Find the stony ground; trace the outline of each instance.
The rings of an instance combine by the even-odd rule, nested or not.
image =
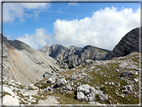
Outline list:
[[[124,57],[113,58],[112,60],[101,61],[97,61],[87,60],[86,61],[83,66],[76,66],[75,68],[69,69],[64,69],[59,71],[55,71],[57,75],[48,76],[48,72],[47,75],[46,73],[43,79],[38,81],[34,84],[31,84],[27,86],[22,85],[19,83],[12,80],[8,80],[4,77],[3,86],[4,93],[0,95],[3,97],[3,104],[5,105],[14,104],[29,105],[33,104],[40,105],[46,105],[50,104],[54,105],[65,104],[79,104],[104,105],[109,104],[113,105],[114,104],[118,105],[123,104],[131,104],[135,105],[139,104],[140,92],[139,94],[140,75],[139,62],[140,54],[136,52],[134,52]]]
[[[29,105],[33,104],[40,105],[57,105],[59,103],[56,98],[57,97],[50,95],[46,95],[48,96],[44,97],[40,95],[39,94],[39,89],[32,84],[25,86],[19,83],[12,80],[7,80],[5,77],[3,80],[3,93],[1,93],[1,95],[3,98],[3,105],[7,106],[8,105]]]

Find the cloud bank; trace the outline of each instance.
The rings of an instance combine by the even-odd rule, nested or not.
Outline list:
[[[38,49],[45,45],[60,44],[67,46],[73,45],[76,46],[80,46],[82,47],[88,45],[92,45],[101,48],[112,50],[114,47],[126,33],[135,28],[140,26],[140,9],[139,9],[135,12],[130,8],[122,8],[121,10],[117,10],[117,8],[113,7],[106,7],[106,8],[96,11],[93,13],[92,17],[86,17],[83,19],[77,20],[79,19],[71,20],[63,20],[57,19],[54,23],[53,33],[51,36],[47,33],[46,29],[40,28],[41,29],[36,29],[34,34],[30,35],[26,34],[17,38],[17,39],[22,41],[26,43],[35,49]]]
[[[56,42],[59,43],[63,44],[67,46],[73,45],[78,46],[92,45],[98,47],[106,49],[112,50],[114,47],[127,32],[136,27],[139,27],[140,25],[140,9],[139,9],[135,12],[130,8],[124,8],[120,10],[112,6],[113,7],[107,7],[103,9],[97,11],[93,13],[92,17],[85,17],[84,19],[78,20],[79,19],[71,20],[63,20],[57,19],[54,25],[53,37]]]
[[[47,44],[47,40],[51,39],[50,38],[50,35],[48,34],[47,33],[45,29],[39,28],[40,29],[36,29],[34,34],[30,35],[26,33],[26,34],[17,38],[16,39],[28,44],[30,46],[35,49],[38,49],[43,46]]]

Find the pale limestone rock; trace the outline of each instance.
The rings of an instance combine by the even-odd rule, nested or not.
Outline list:
[[[8,106],[13,105],[11,106],[16,106],[17,105],[18,107],[19,103],[19,100],[15,98],[11,97],[13,96],[5,95],[3,98],[3,105]]]

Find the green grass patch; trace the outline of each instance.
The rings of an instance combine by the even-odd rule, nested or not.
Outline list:
[[[74,94],[67,94],[63,95],[59,94],[54,94],[58,97],[59,97],[61,98],[56,100],[58,100],[59,103],[60,101],[60,104],[89,104],[86,102],[81,102],[77,100],[76,99],[76,95]]]

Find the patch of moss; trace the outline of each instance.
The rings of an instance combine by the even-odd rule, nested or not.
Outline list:
[[[122,86],[124,86],[128,85],[126,81],[124,80],[120,80],[121,87]]]

